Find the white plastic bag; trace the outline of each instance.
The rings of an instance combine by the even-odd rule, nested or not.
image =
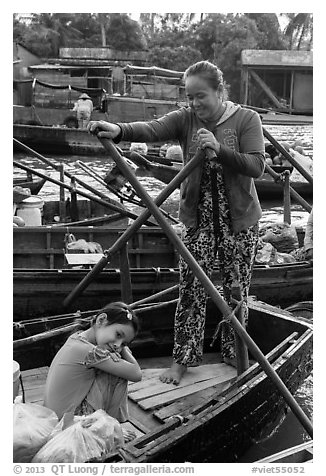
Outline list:
[[[60,431],[61,421],[58,426],[54,431],[51,438],[40,450],[35,456],[32,461],[34,463],[45,463],[49,462],[56,463],[72,463],[96,461],[102,461],[121,447],[124,441],[121,427],[118,421],[110,416],[103,410],[98,410],[92,414],[84,417],[75,417],[73,424]]]
[[[13,414],[13,462],[25,463],[30,462],[34,456],[46,442],[53,429],[58,422],[58,418],[55,412],[41,405],[30,403],[14,403]]]
[[[272,244],[268,243],[266,243],[260,240],[258,246],[257,252],[255,258],[255,262],[259,264],[270,264],[274,255],[276,250],[275,249]]]

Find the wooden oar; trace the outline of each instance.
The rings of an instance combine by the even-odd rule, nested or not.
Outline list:
[[[29,167],[14,160],[13,165],[26,171],[30,171],[34,174],[42,178],[46,178],[48,181],[65,188],[69,190],[70,192],[77,193],[82,196],[100,204],[108,208],[118,212],[122,215],[127,216],[135,220],[139,217],[137,215],[115,204],[110,203],[105,200],[91,195],[81,190],[76,189],[73,187],[52,177],[45,176],[43,173],[32,169]],[[151,221],[146,221],[146,224],[152,226],[154,225],[157,226],[157,224]]]
[[[280,378],[259,348],[243,327],[235,316],[233,311],[224,300],[211,281],[169,224],[168,224],[155,203],[141,185],[138,181],[136,177],[125,164],[122,158],[114,146],[112,142],[106,139],[99,139],[114,160],[124,175],[129,181],[160,225],[166,234],[173,243],[194,274],[200,281],[206,291],[222,313],[223,317],[231,322],[235,330],[247,346],[262,368],[271,379],[309,435],[313,438],[313,429],[310,421],[284,383]]]
[[[100,260],[70,293],[63,302],[63,306],[69,306],[87,287],[96,277],[107,264],[113,254],[119,251],[152,214],[147,208],[125,231],[116,241],[110,249],[104,251],[104,255]],[[160,193],[155,199],[155,203],[158,207],[168,198],[175,189],[179,187],[181,183],[204,159],[204,153],[202,150],[198,150],[194,157],[187,163],[167,186]],[[136,179],[135,174],[131,175]]]
[[[298,170],[309,183],[313,184],[313,178],[299,162],[291,156],[291,154],[272,136],[263,126],[263,133],[264,135],[285,158]]]
[[[137,205],[141,207],[145,207],[144,206],[140,200],[136,200],[133,198],[131,198],[116,192],[113,187],[111,187],[100,177],[86,165],[84,164],[80,161],[76,161],[77,165],[96,180],[102,185],[106,187],[113,193],[117,196],[124,200]],[[180,223],[179,222],[178,220],[173,217],[167,212],[165,210],[161,209],[162,212],[165,216],[176,224]]]

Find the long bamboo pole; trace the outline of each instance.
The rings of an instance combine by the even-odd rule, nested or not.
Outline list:
[[[125,231],[118,239],[109,250],[104,250],[104,255],[100,260],[71,292],[65,299],[63,303],[64,306],[68,306],[79,296],[96,277],[107,264],[113,254],[119,251],[152,214],[147,208]],[[172,192],[178,188],[181,183],[204,159],[204,151],[198,151],[195,155],[178,173],[173,179],[160,193],[155,200],[155,204],[159,206],[170,196]],[[136,178],[132,172],[133,179]]]
[[[111,189],[107,186],[106,182],[87,166],[80,161],[76,161],[77,165],[96,180],[102,185],[106,187],[110,190]],[[161,209],[162,213],[169,219],[176,224],[178,224],[179,223],[177,219],[176,219],[167,212],[165,210]],[[137,205],[141,207],[145,207],[144,206],[139,200],[139,202],[126,197],[121,197],[123,200],[128,201]],[[118,196],[120,195],[115,194]],[[111,192],[114,193],[116,192]]]
[[[26,171],[30,171],[34,174],[51,182],[68,190],[73,193],[75,192],[84,197],[88,199],[98,203],[105,207],[118,212],[122,215],[127,216],[135,220],[139,217],[135,214],[117,205],[100,198],[92,196],[86,192],[82,191],[83,190],[76,189],[70,185],[60,181],[52,177],[46,175],[14,160],[13,165]],[[146,220],[146,224],[153,226],[153,225],[157,226],[157,224]]]
[[[75,181],[77,183],[82,186],[89,191],[100,197],[104,199],[108,202],[113,202],[107,195],[88,184],[78,177],[72,174],[68,171],[64,169],[64,175],[70,179]],[[60,172],[60,164],[56,164],[46,157],[14,138],[13,141],[22,149],[38,158],[39,160]]]
[[[136,177],[125,164],[123,159],[115,148],[112,142],[107,139],[99,139],[114,160],[124,175],[129,181],[163,229],[169,238],[174,244],[194,274],[199,280],[208,294],[221,311],[224,319],[229,320],[238,334],[248,347],[252,354],[257,360],[262,368],[271,379],[289,406],[309,435],[313,438],[313,428],[311,422],[296,401],[284,383],[280,378],[259,348],[240,323],[231,309],[221,296],[213,284],[172,228],[167,222],[157,206],[138,181]]]

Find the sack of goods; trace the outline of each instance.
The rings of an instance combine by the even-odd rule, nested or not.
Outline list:
[[[287,253],[281,253],[276,250],[274,246],[270,243],[263,242],[262,240],[259,240],[257,251],[255,259],[255,263],[259,264],[268,265],[275,265],[292,263],[296,261],[294,257]]]
[[[283,223],[270,224],[262,226],[260,230],[260,238],[267,243],[271,243],[275,247],[278,252],[283,253],[289,253],[299,247],[298,237],[295,226],[291,225],[281,222]]]
[[[41,405],[29,403],[22,403],[14,403],[13,412],[13,461],[16,463],[27,463],[31,462],[34,456],[47,441],[52,431],[58,422],[57,415],[51,410]]]
[[[121,426],[117,420],[111,417],[103,410],[99,410],[87,416],[73,416],[73,414],[65,414],[62,419],[54,430],[48,441],[39,451],[32,460],[33,463],[74,463],[97,462],[103,461],[123,446],[124,441]]]

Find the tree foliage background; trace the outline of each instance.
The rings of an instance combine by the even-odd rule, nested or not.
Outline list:
[[[140,13],[138,21],[133,20],[128,13],[43,13],[39,14],[31,14],[28,23],[22,15],[13,14],[13,39],[44,59],[58,57],[60,47],[97,47],[106,46],[120,50],[148,50],[148,63],[155,66],[183,71],[191,64],[202,59],[210,60],[220,67],[230,88],[232,99],[237,99],[239,94],[240,66],[240,58],[242,49],[284,49],[311,50],[313,46],[313,15],[309,13],[283,13],[279,15],[272,13],[230,13],[226,14],[214,13],[207,14],[181,13]],[[279,19],[286,23],[285,28],[281,28]]]

